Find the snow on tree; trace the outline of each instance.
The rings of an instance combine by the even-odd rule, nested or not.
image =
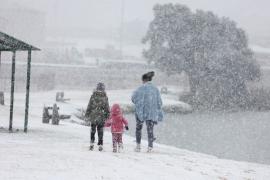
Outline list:
[[[169,74],[185,72],[189,78],[190,89],[193,102],[200,103],[208,108],[221,107],[235,105],[246,105],[248,102],[248,94],[246,82],[260,77],[260,68],[255,59],[252,51],[248,46],[248,40],[247,36],[243,30],[237,27],[236,23],[225,17],[221,18],[211,12],[206,12],[198,9],[194,14],[187,6],[176,4],[170,4],[160,5],[158,4],[153,7],[154,13],[154,18],[150,24],[142,43],[149,44],[149,49],[144,51],[144,56],[148,59],[149,63],[153,63],[159,68]]]

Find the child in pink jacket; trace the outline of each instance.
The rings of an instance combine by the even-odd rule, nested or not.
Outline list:
[[[128,124],[127,120],[123,117],[121,109],[119,105],[118,104],[114,104],[111,109],[110,116],[110,117],[105,123],[105,127],[111,127],[112,136],[113,148],[113,152],[117,152],[117,146],[118,148],[118,153],[121,147],[122,148],[123,148],[122,135],[125,127],[126,130],[128,130]]]

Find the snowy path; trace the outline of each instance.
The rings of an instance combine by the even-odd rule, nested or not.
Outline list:
[[[219,159],[213,156],[201,154],[162,145],[156,145],[153,154],[146,153],[146,145],[143,141],[143,148],[141,153],[137,153],[133,151],[135,145],[134,138],[124,135],[124,152],[116,154],[112,153],[111,142],[111,134],[106,131],[104,139],[105,152],[99,152],[96,150],[92,152],[88,151],[89,141],[89,128],[82,126],[65,122],[61,122],[60,126],[56,126],[41,123],[40,110],[42,102],[36,98],[41,96],[32,95],[32,110],[30,116],[29,133],[25,134],[21,132],[10,133],[6,132],[7,122],[3,120],[8,118],[8,107],[0,107],[0,116],[1,126],[6,127],[0,129],[0,180],[15,180],[19,179],[28,180],[65,180],[69,179],[88,180],[122,180],[153,180],[164,180],[193,179],[197,180],[206,179],[223,179],[221,180],[242,179],[244,180],[253,179],[265,180],[270,179],[270,166],[250,163]],[[14,128],[21,127],[23,116],[23,106],[17,106],[16,109]],[[23,97],[17,97],[17,103],[20,104]]]

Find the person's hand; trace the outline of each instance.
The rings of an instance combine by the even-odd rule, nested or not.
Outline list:
[[[128,125],[127,127],[126,125],[125,128],[128,132],[129,128]]]

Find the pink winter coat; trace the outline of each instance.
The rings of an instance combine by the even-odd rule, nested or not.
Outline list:
[[[110,117],[105,123],[105,127],[110,127],[111,125],[111,132],[114,133],[123,133],[124,127],[124,126],[128,126],[128,122],[127,121],[123,116],[119,105],[118,104],[114,104],[111,109],[110,116]]]

